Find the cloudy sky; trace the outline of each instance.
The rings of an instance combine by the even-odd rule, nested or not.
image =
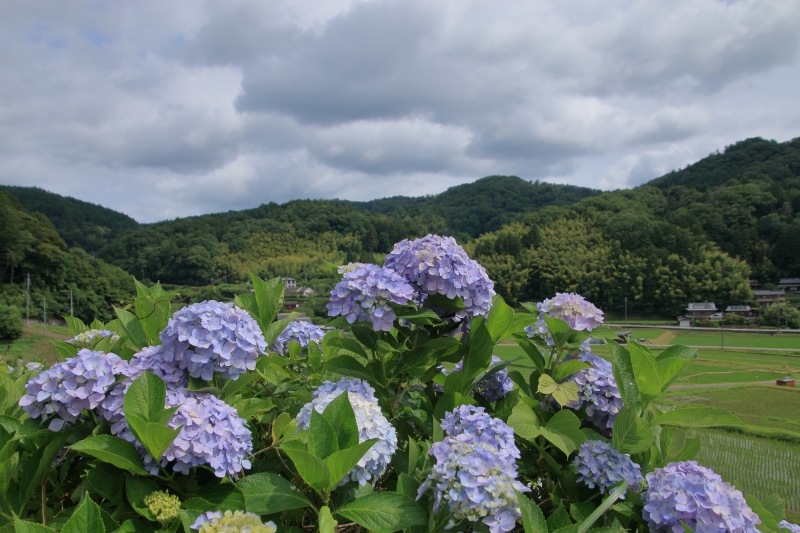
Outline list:
[[[756,1],[674,0],[668,1],[383,1],[324,0],[103,2],[9,0],[0,3],[0,183],[35,186],[114,208],[144,222],[304,198],[370,199],[383,196],[429,194],[494,173],[608,189],[631,187],[697,160],[737,140],[757,136],[785,141],[800,135],[800,30],[800,1]]]

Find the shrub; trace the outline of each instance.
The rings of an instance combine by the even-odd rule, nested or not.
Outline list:
[[[17,339],[22,335],[23,329],[20,311],[17,307],[8,305],[0,304],[0,339]]]

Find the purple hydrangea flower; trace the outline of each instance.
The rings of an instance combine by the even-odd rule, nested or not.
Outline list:
[[[82,348],[87,348],[91,349],[99,340],[106,337],[110,337],[111,342],[114,343],[120,339],[119,335],[109,330],[104,330],[92,329],[81,333],[66,341],[66,342]]]
[[[583,297],[575,293],[556,293],[555,297],[536,304],[539,311],[539,318],[536,323],[525,328],[529,338],[538,335],[545,337],[548,345],[553,346],[554,342],[545,321],[545,317],[556,318],[566,321],[573,330],[580,331],[586,330],[591,331],[604,322],[603,312]],[[587,339],[581,348],[584,351],[589,351],[589,339]]]
[[[762,522],[746,503],[742,494],[731,485],[723,481],[719,475],[693,461],[685,462],[671,463],[646,475],[648,486],[643,498],[644,502],[643,518],[647,521],[652,533],[666,532],[681,533],[685,531],[680,522],[684,522],[697,533],[757,533],[756,525]]]
[[[800,533],[800,525],[794,524],[789,522],[785,520],[783,520],[778,524],[780,528],[788,529],[791,533]]]
[[[375,331],[391,331],[396,315],[390,304],[404,305],[413,301],[416,295],[414,290],[408,282],[394,271],[371,264],[354,264],[353,270],[344,272],[342,280],[332,289],[330,300],[327,306],[329,316],[344,316],[350,324],[359,321],[371,321]]]
[[[313,393],[313,400],[305,405],[297,415],[298,428],[305,431],[309,428],[312,408],[321,414],[330,403],[342,393],[347,392],[349,400],[355,414],[359,435],[359,443],[371,439],[379,439],[348,474],[338,484],[343,485],[351,480],[363,485],[368,481],[376,482],[386,469],[397,448],[396,430],[383,415],[374,395],[374,389],[366,382],[356,379],[342,378],[337,382],[324,381]]]
[[[579,476],[577,480],[584,483],[591,488],[598,488],[603,495],[612,488],[611,487],[623,480],[627,482],[631,490],[638,492],[643,479],[640,466],[632,461],[629,456],[620,452],[609,444],[598,440],[588,440],[583,443],[573,463]]]
[[[513,430],[500,420],[491,417],[478,408],[471,406],[462,406],[445,415],[442,426],[447,435],[445,439],[432,445],[429,453],[436,458],[436,463],[427,479],[418,490],[418,500],[428,489],[433,491],[435,513],[444,501],[448,505],[451,515],[451,521],[445,529],[450,529],[462,520],[474,522],[481,521],[494,533],[512,531],[521,515],[515,491],[526,492],[530,490],[517,480],[516,461],[520,454],[514,443]]]
[[[226,475],[236,476],[244,469],[249,469],[251,464],[248,458],[252,452],[252,435],[234,408],[212,395],[183,390],[167,390],[166,407],[179,407],[168,424],[172,428],[182,427],[180,433],[166,451],[160,461],[161,466],[166,467],[171,463],[174,471],[189,475],[191,468],[207,464],[220,479]],[[110,423],[112,434],[131,442],[142,454],[145,469],[153,475],[158,474],[158,464],[137,440],[128,426],[120,406],[118,411],[103,410],[103,415]]]
[[[314,342],[321,348],[325,333],[323,329],[309,322],[295,320],[289,323],[270,348],[281,355],[285,355],[285,351],[288,347],[290,341],[297,342],[303,350],[307,349],[309,343]]]
[[[458,321],[477,316],[487,316],[492,304],[492,299],[495,294],[493,283],[482,266],[474,260],[470,259],[462,247],[451,237],[445,237],[430,235],[413,241],[404,240],[396,244],[386,259],[384,266],[397,272],[419,288],[425,296],[433,294],[440,294],[452,299],[459,297],[464,301],[465,309],[455,314],[454,320]]]
[[[30,379],[26,385],[26,394],[21,397],[18,404],[33,418],[46,418],[54,416],[49,425],[49,429],[57,431],[75,422],[83,411],[93,409],[101,404],[115,381],[118,374],[123,374],[127,366],[126,362],[116,355],[82,349],[75,356],[53,366]]]
[[[513,382],[508,376],[508,371],[506,367],[489,376],[484,378],[474,385],[474,391],[482,395],[488,402],[494,402],[504,398],[507,394],[513,390]],[[454,366],[453,372],[461,371],[463,368],[463,360]],[[496,356],[492,356],[491,365],[495,365],[503,360]],[[443,386],[434,383],[434,389],[438,392],[443,392]],[[442,367],[439,367],[446,376],[450,373]]]
[[[219,372],[223,378],[236,379],[240,374],[255,369],[256,358],[266,350],[266,343],[258,324],[247,312],[229,303],[222,303],[209,300],[188,306],[176,312],[160,335],[160,339],[164,343],[163,354],[165,360],[182,369],[186,369],[192,377],[211,380],[215,372]]]
[[[566,406],[576,410],[585,406],[585,411],[589,420],[599,428],[604,430],[613,428],[615,416],[624,405],[614,377],[612,364],[604,359],[589,352],[581,352],[578,357],[579,360],[592,364],[591,368],[583,369],[570,376],[567,381],[572,381],[578,385],[579,400],[570,403]]]

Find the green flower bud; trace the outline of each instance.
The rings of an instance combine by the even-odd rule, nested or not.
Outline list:
[[[181,502],[177,496],[172,495],[165,491],[156,491],[144,497],[143,502],[158,521],[164,525],[168,524],[179,515],[179,511]]]

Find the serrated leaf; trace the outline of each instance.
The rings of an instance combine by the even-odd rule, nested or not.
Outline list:
[[[585,435],[580,430],[580,419],[570,410],[561,410],[554,414],[540,430],[541,434],[550,442],[568,456],[579,447],[586,439]]]
[[[311,487],[321,493],[327,490],[330,485],[330,471],[325,462],[306,451],[282,446],[280,450],[287,455],[292,461],[302,479]]]
[[[552,395],[553,397],[562,407],[570,403],[579,399],[577,384],[572,382],[558,383],[550,376],[546,374],[542,374],[539,378],[538,383],[538,392],[548,395]]]
[[[495,295],[492,299],[492,306],[486,322],[486,327],[494,343],[498,343],[507,336],[507,332],[511,326],[514,320],[514,312],[512,308],[506,304],[503,298],[499,295]]]
[[[55,341],[51,341],[56,350],[61,358],[65,360],[77,356],[78,347],[63,341],[53,340]]]
[[[631,364],[638,391],[639,401],[646,404],[658,398],[661,393],[661,383],[658,372],[655,359],[651,353],[641,345],[633,341],[629,341],[629,351]]]
[[[61,533],[105,533],[105,529],[100,508],[87,495],[83,500],[69,519],[61,529]]]
[[[549,533],[547,523],[541,509],[528,498],[518,491],[515,491],[520,505],[521,515],[523,525],[525,533]]]
[[[335,452],[339,450],[336,432],[328,420],[327,420],[312,407],[309,425],[308,442],[308,451],[320,459],[324,459]],[[348,396],[344,393],[339,396]]]
[[[577,360],[570,360],[557,366],[553,369],[552,378],[555,382],[560,382],[579,371],[588,368],[592,368],[592,364]]]
[[[349,448],[358,444],[359,440],[359,435],[358,426],[352,406],[350,402],[348,393],[342,393],[329,403],[323,412],[322,415],[330,424],[334,431],[337,441],[337,449],[341,450]]]
[[[612,439],[612,445],[618,450],[624,453],[631,454],[642,452],[648,449],[652,443],[653,435],[652,430],[644,426],[644,423],[637,415],[636,411],[626,404],[618,413],[615,417]]]
[[[129,472],[142,475],[148,475],[148,473],[144,470],[140,454],[131,443],[117,437],[106,435],[99,435],[82,440],[68,447],[82,454],[89,455]]]
[[[259,473],[249,475],[235,484],[244,496],[246,511],[261,515],[271,514],[288,510],[310,507],[311,503],[301,491],[281,476],[270,473]]]
[[[338,523],[333,517],[330,510],[329,506],[323,506],[320,510],[318,515],[319,521],[319,533],[335,533],[335,528]]]
[[[372,447],[379,439],[371,439],[343,450],[338,451],[332,454],[325,460],[330,472],[330,483],[329,490],[334,487],[355,467],[358,462]]]
[[[631,360],[630,353],[616,342],[609,343],[612,354],[612,361],[614,376],[624,404],[631,406],[638,404],[639,400],[639,392],[637,387]]]
[[[419,526],[427,524],[427,517],[425,512],[413,499],[401,494],[390,492],[378,492],[352,501],[339,508],[337,514],[355,522],[366,529],[378,533],[390,533],[414,526]]]
[[[532,440],[541,434],[540,427],[541,425],[538,417],[531,407],[523,403],[519,403],[512,408],[512,412],[508,419],[508,425],[513,428],[515,434],[528,440]]]

